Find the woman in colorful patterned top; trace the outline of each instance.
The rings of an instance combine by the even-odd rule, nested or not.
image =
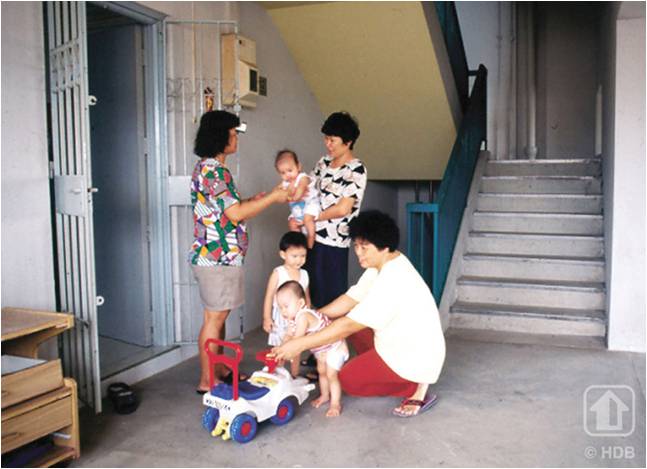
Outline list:
[[[191,186],[194,226],[194,240],[189,255],[193,273],[198,283],[200,296],[204,307],[204,317],[198,340],[201,370],[197,393],[205,393],[209,387],[209,372],[208,357],[204,349],[204,343],[209,338],[223,339],[225,335],[225,323],[230,311],[244,303],[244,279],[242,266],[248,246],[248,238],[245,220],[257,215],[274,203],[286,203],[288,192],[277,185],[269,194],[262,193],[248,200],[241,200],[230,171],[225,165],[227,157],[237,151],[239,120],[237,116],[225,111],[209,111],[202,116],[196,137],[194,151],[200,158],[193,171]],[[230,378],[222,375],[226,370],[222,368],[216,371],[217,381]]]

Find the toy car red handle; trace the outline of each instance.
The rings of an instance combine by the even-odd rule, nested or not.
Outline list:
[[[241,345],[217,339],[207,339],[204,346],[209,359],[210,371],[209,377],[210,381],[210,391],[214,386],[214,365],[220,362],[232,370],[233,394],[234,400],[238,400],[238,390],[239,364],[243,356]],[[211,345],[220,346],[224,348],[229,348],[235,351],[235,356],[233,357],[223,354],[215,353],[211,351]]]
[[[261,362],[268,367],[268,372],[273,373],[276,368],[278,363],[274,355],[272,355],[272,349],[266,349],[259,351],[256,355],[256,359]]]

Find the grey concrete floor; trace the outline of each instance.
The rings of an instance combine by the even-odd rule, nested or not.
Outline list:
[[[104,402],[105,413],[97,416],[81,412],[81,458],[70,465],[78,467],[483,467],[645,467],[645,355],[533,345],[497,344],[449,337],[447,359],[440,380],[432,389],[440,396],[439,404],[427,413],[408,419],[393,417],[390,412],[399,400],[395,398],[363,398],[343,397],[344,413],[337,419],[326,419],[323,409],[313,409],[307,401],[299,410],[293,421],[282,427],[262,422],[254,440],[244,445],[211,437],[201,426],[202,400],[194,391],[198,374],[198,360],[194,358],[133,386],[141,401],[139,409],[129,416],[113,413],[110,402]],[[635,393],[635,405],[623,414],[623,428],[629,432],[631,415],[635,420],[634,431],[626,437],[590,436],[585,430],[584,409],[593,402],[585,402],[585,391],[592,386],[620,385],[629,387]],[[251,371],[261,366],[253,358],[256,351],[265,347],[263,334],[260,329],[246,336],[243,344],[246,354],[242,368]],[[627,388],[611,388],[630,407]],[[593,413],[587,412],[587,427],[594,432]]]

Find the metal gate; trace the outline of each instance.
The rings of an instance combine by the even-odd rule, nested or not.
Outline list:
[[[197,157],[193,154],[193,142],[201,115],[208,110],[223,109],[220,60],[220,36],[225,33],[238,33],[237,23],[233,21],[198,20],[194,21],[167,21],[165,31],[166,41],[166,95],[168,154],[168,203],[169,215],[174,329],[176,343],[196,343],[202,320],[202,310],[197,286],[187,260],[188,251],[193,239],[192,210],[190,196],[190,178]],[[228,317],[227,331],[242,331],[242,308]],[[229,110],[237,114],[241,111],[238,102],[238,84],[236,80],[234,94],[236,104]],[[240,174],[237,157],[231,170],[236,180]]]
[[[95,191],[91,183],[90,153],[88,96],[86,10],[85,2],[47,2],[47,10],[51,125],[55,203],[56,242],[58,258],[59,296],[61,309],[75,315],[75,327],[63,335],[60,345],[65,374],[74,377],[78,384],[79,399],[98,413],[101,409],[101,395],[98,348],[97,311],[98,300],[95,289],[94,250],[92,215],[92,196]]]

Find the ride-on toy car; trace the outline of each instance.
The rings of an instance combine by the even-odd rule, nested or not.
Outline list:
[[[240,443],[249,442],[255,437],[258,423],[268,419],[274,424],[281,425],[288,423],[294,416],[297,406],[303,403],[315,386],[303,378],[293,378],[285,368],[277,366],[277,362],[268,355],[269,350],[260,351],[255,357],[265,365],[262,370],[254,372],[248,380],[239,382],[239,364],[243,356],[242,348],[237,344],[216,339],[208,339],[204,345],[209,358],[210,374],[210,392],[203,394],[203,404],[207,407],[202,418],[202,426],[214,436],[222,435],[224,441],[231,438]],[[220,383],[214,387],[214,367],[215,363],[222,363],[232,370],[232,384]],[[234,357],[223,354],[215,354],[210,349],[210,345],[220,345],[234,350]]]

